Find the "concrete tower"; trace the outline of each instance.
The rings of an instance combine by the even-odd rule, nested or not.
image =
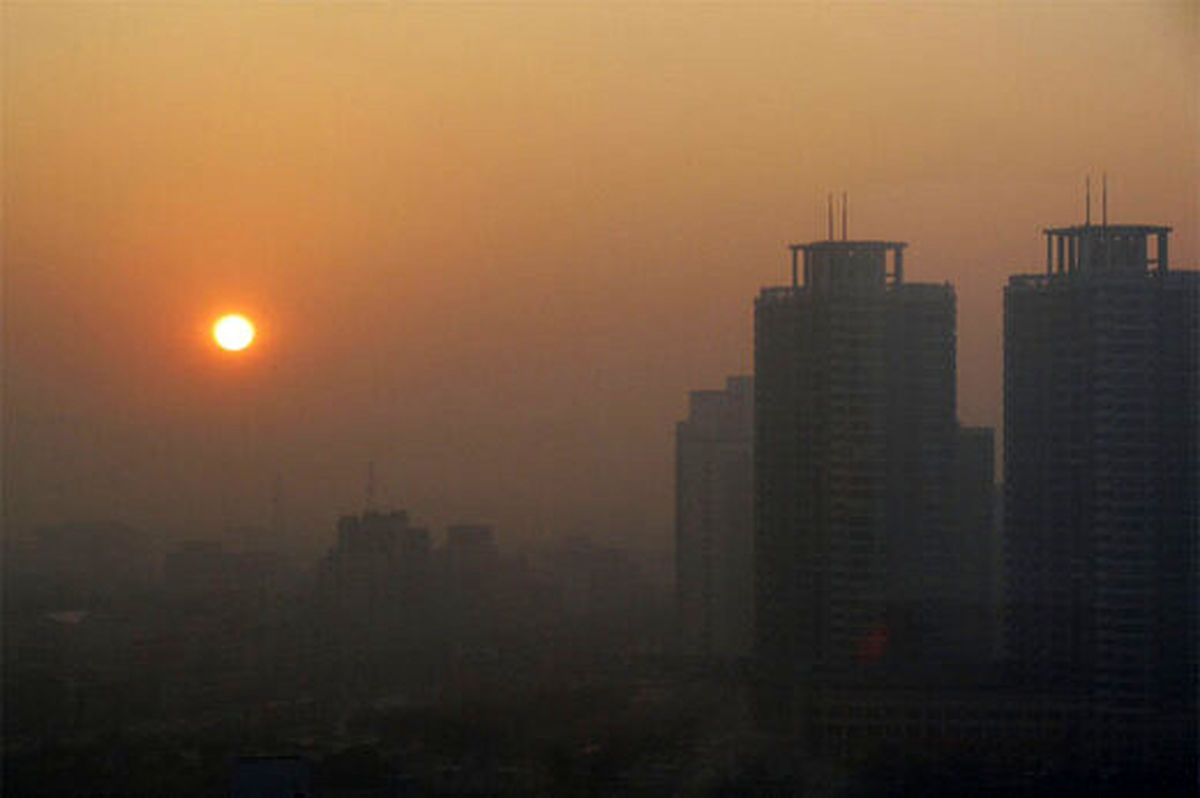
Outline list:
[[[1104,749],[1138,755],[1134,743],[1160,749],[1169,740],[1195,751],[1198,491],[1198,362],[1200,274],[1169,270],[1169,227],[1088,224],[1048,230],[1045,274],[1012,276],[1005,290],[1005,512],[1007,650],[1021,677],[1077,695],[1089,709],[1088,731]],[[1160,728],[1179,719],[1183,728]]]
[[[903,282],[903,242],[830,240],[792,246],[792,285],[762,290],[755,305],[755,439],[756,647],[761,660],[798,678],[847,670],[884,659],[938,660],[945,652],[946,635],[936,630],[942,608],[956,601],[953,577],[961,548],[953,481],[957,444],[955,385],[955,299],[952,286]]]

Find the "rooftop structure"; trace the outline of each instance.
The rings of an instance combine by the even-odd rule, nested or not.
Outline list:
[[[1129,273],[1144,273],[1151,266],[1161,273],[1169,269],[1169,241],[1170,227],[1150,225],[1085,225],[1049,228],[1042,231],[1046,237],[1046,274],[1086,272],[1092,273],[1114,271]]]

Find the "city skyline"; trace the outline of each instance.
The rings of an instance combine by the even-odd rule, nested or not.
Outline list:
[[[1176,795],[1196,789],[1200,403],[1200,3],[957,3],[429,2],[0,3],[0,338],[0,520],[4,787],[22,795],[404,794],[471,795]]]
[[[668,549],[671,535],[671,422],[682,416],[684,391],[750,369],[750,296],[777,274],[779,241],[823,235],[827,191],[849,192],[849,229],[911,242],[913,281],[954,283],[960,304],[959,411],[965,424],[1000,426],[1000,292],[1006,275],[1041,260],[1034,230],[1083,218],[1083,175],[1109,172],[1109,218],[1173,225],[1176,262],[1196,261],[1195,9],[1185,5],[1083,9],[777,7],[742,10],[543,8],[68,8],[5,6],[5,530],[17,534],[78,518],[115,518],[175,540],[234,525],[269,524],[276,494],[299,545],[318,549],[328,520],[361,506],[367,462],[376,462],[382,503],[421,508],[435,526],[475,517],[534,540],[578,531]],[[213,316],[233,305],[260,320],[260,353],[234,369],[214,359],[205,335]]]

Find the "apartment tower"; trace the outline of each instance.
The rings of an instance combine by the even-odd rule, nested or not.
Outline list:
[[[1178,745],[1178,755],[1195,761],[1196,727],[1198,471],[1200,332],[1197,323],[1200,274],[1170,270],[1168,226],[1086,224],[1046,230],[1045,273],[1010,277],[1004,296],[1005,462],[1006,650],[1021,680],[1074,694],[1086,709],[1086,733],[1104,755],[1120,752],[1141,760]]]
[[[755,479],[756,647],[760,660],[787,681],[806,680],[898,659],[937,660],[944,652],[947,636],[939,621],[945,607],[957,604],[955,575],[964,541],[958,526],[954,466],[958,449],[955,379],[955,295],[950,284],[907,283],[904,279],[904,242],[829,240],[791,246],[792,284],[763,289],[755,304]]]

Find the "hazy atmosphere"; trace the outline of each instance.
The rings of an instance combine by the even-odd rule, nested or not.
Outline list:
[[[1200,736],[1200,3],[748,3],[0,2],[3,204],[2,513],[0,517],[0,782],[6,795],[353,796],[441,795],[1106,796],[1195,794]]]
[[[674,422],[685,415],[687,392],[752,369],[752,300],[758,288],[787,280],[787,243],[824,238],[826,193],[848,191],[850,236],[907,241],[909,279],[953,283],[957,292],[959,415],[965,424],[1001,424],[1001,290],[1006,274],[1040,269],[1043,226],[1083,222],[1083,176],[1108,172],[1110,220],[1173,225],[1173,261],[1191,265],[1197,257],[1197,8],[1195,4],[619,4],[5,4],[3,9],[4,517],[7,534],[75,519],[118,518],[170,541],[270,522],[274,493],[290,540],[309,551],[325,546],[337,513],[361,509],[373,460],[378,504],[407,507],[428,524],[486,520],[507,540],[544,540],[575,532],[665,552],[670,546]],[[208,335],[212,320],[226,310],[248,313],[260,326],[257,346],[237,358],[216,350]]]

